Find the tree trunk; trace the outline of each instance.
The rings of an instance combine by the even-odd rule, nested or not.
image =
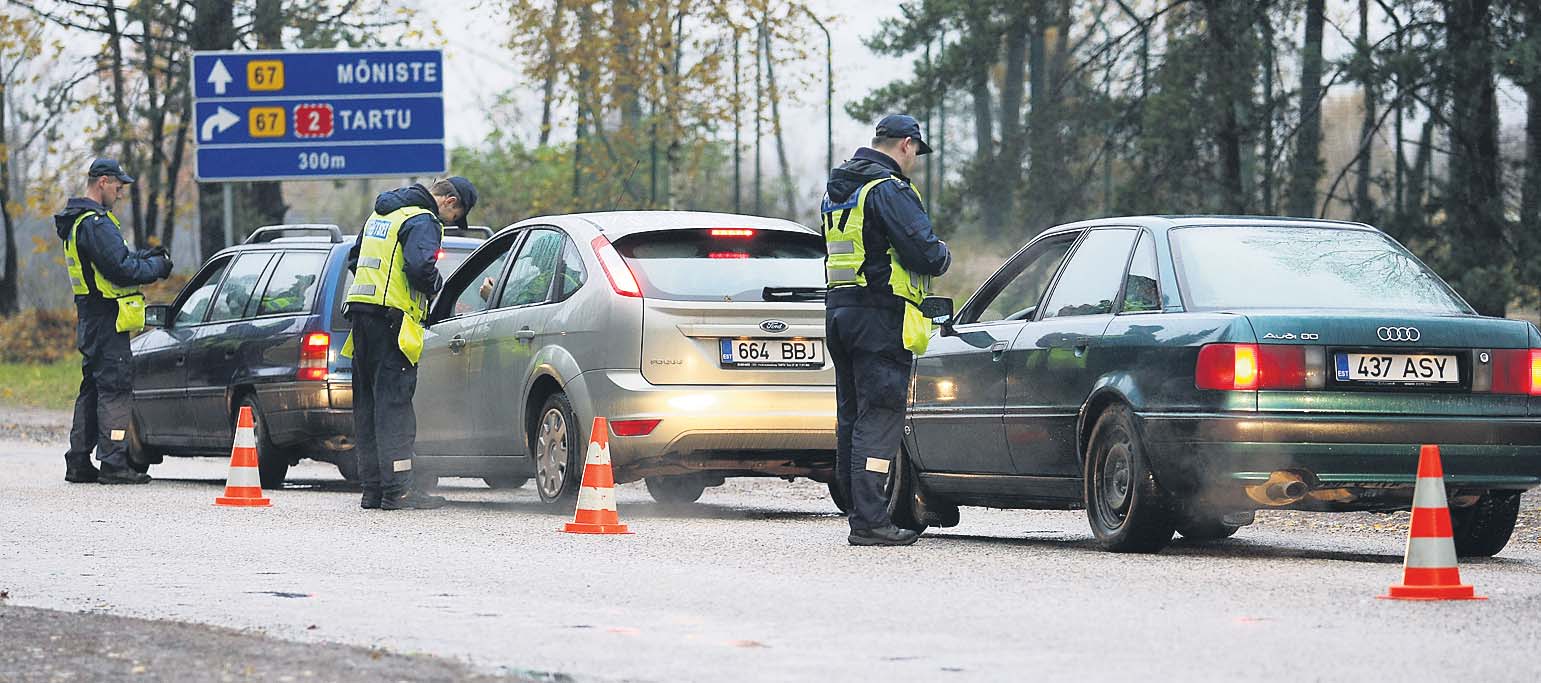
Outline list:
[[[229,50],[235,45],[235,35],[233,5],[229,0],[196,0],[194,23],[190,36],[191,48],[195,50]],[[199,231],[199,244],[202,257],[207,257],[226,246],[223,229],[221,185],[217,183],[200,183],[198,187]]]
[[[1028,224],[1043,227],[1053,224],[1055,212],[1049,207],[1059,199],[1051,186],[1057,164],[1053,141],[1053,126],[1051,121],[1050,66],[1048,57],[1046,29],[1048,25],[1048,9],[1040,6],[1038,15],[1033,17],[1028,39],[1027,66],[1028,87],[1027,140],[1028,167],[1027,172]]]
[[[16,313],[19,308],[18,282],[19,260],[17,256],[15,235],[16,227],[11,194],[12,178],[11,155],[9,146],[7,101],[10,93],[0,88],[0,218],[3,222],[4,258],[3,269],[0,273],[0,316],[7,316]]]
[[[283,223],[289,207],[284,202],[281,183],[274,181],[249,183],[244,203],[252,211],[248,221],[256,221],[247,227],[253,228],[263,225]],[[253,26],[257,39],[259,49],[281,49],[284,24],[282,0],[255,0]],[[245,231],[237,225],[236,238],[240,239]]]
[[[1541,254],[1541,206],[1541,77],[1532,76],[1521,83],[1526,96],[1525,150],[1518,231],[1524,247],[1520,254],[1519,262],[1526,265],[1522,274],[1524,283],[1532,287],[1541,285],[1537,276],[1541,274],[1541,265],[1534,265]],[[1532,46],[1541,45],[1541,3],[1532,2],[1527,5],[1525,13],[1527,35],[1523,39]]]
[[[1506,248],[1498,147],[1498,118],[1493,58],[1496,51],[1491,30],[1490,0],[1452,0],[1445,9],[1448,51],[1446,80],[1450,95],[1450,161],[1446,203],[1450,236],[1450,264],[1446,272],[1462,295],[1482,314],[1503,316],[1511,297],[1510,250]]]
[[[1003,220],[988,227],[996,231],[1008,228],[1008,224],[1015,212],[1014,197],[1022,181],[1025,142],[1022,128],[1028,46],[1031,31],[1036,30],[1028,9],[1025,5],[1011,23],[1005,35],[1003,81],[1000,100],[1001,140],[999,153],[995,159],[993,175],[997,178],[993,198],[997,214]]]
[[[119,131],[120,145],[119,163],[129,174],[141,173],[145,170],[138,168],[134,135],[128,133],[136,120],[130,116],[124,80],[125,62],[122,45],[123,29],[115,2],[107,4],[105,24],[112,82],[113,103],[117,119],[110,129]],[[135,247],[145,247],[145,231],[142,219],[140,186],[136,183],[130,185],[130,210],[128,214]]]
[[[547,36],[547,61],[543,66],[542,111],[538,142],[538,146],[543,147],[548,146],[552,127],[552,118],[557,78],[560,69],[557,52],[563,23],[562,19],[563,5],[557,2],[553,7],[551,21]]]
[[[634,0],[611,0],[612,17],[611,32],[614,49],[614,66],[612,72],[616,82],[616,106],[620,112],[622,133],[626,136],[633,137],[639,133],[642,116],[642,104],[639,95],[639,79],[644,71],[637,66],[635,40],[641,35],[639,22],[635,18],[639,11]],[[668,24],[667,12],[663,23]]]
[[[1218,117],[1215,142],[1220,164],[1218,183],[1221,195],[1220,210],[1228,213],[1243,214],[1248,212],[1249,204],[1242,180],[1242,146],[1243,128],[1238,111],[1250,99],[1251,67],[1238,43],[1238,37],[1245,34],[1243,22],[1239,20],[1240,13],[1249,10],[1218,0],[1206,0],[1205,5],[1209,38],[1214,47],[1210,60],[1210,81],[1215,91]]]
[[[1363,94],[1363,115],[1361,127],[1360,145],[1356,162],[1357,172],[1354,208],[1353,214],[1356,221],[1367,223],[1375,223],[1373,199],[1370,195],[1372,166],[1372,145],[1370,139],[1376,129],[1376,111],[1377,95],[1368,28],[1368,0],[1359,0],[1359,26],[1360,32],[1356,58]]]
[[[1305,33],[1301,59],[1300,122],[1296,137],[1296,151],[1291,175],[1286,210],[1292,216],[1316,216],[1316,189],[1322,173],[1323,162],[1320,156],[1321,134],[1321,117],[1320,104],[1323,96],[1321,80],[1323,68],[1322,44],[1325,19],[1324,0],[1306,0]]]
[[[779,183],[783,192],[785,212],[784,216],[790,219],[796,216],[796,197],[784,140],[782,122],[779,109],[780,97],[774,71],[774,56],[770,48],[770,38],[768,32],[763,35],[763,44],[766,54],[766,82],[771,109],[771,123],[776,146],[780,174]]]

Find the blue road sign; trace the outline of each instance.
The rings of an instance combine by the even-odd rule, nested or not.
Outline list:
[[[445,168],[442,52],[435,50],[411,51],[283,51],[194,53],[196,170],[199,181],[273,180],[441,174]]]

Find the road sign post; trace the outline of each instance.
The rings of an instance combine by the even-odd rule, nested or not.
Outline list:
[[[444,139],[443,60],[439,50],[408,51],[245,51],[194,52],[193,58],[196,134],[195,173],[200,182],[430,176],[444,173],[447,167]]]

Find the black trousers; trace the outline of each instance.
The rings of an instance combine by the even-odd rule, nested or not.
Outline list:
[[[417,381],[417,369],[400,350],[397,338],[400,330],[402,313],[395,311],[380,312],[376,309],[349,314],[353,323],[353,414],[357,457],[363,490],[367,493],[379,492],[386,496],[395,496],[408,492],[412,483],[412,459],[414,454],[416,426],[413,398]]]
[[[835,367],[837,408],[837,485],[848,491],[850,527],[854,530],[875,528],[891,524],[883,487],[900,449],[912,354],[902,347],[902,310],[860,306],[846,306],[826,309],[826,344]]]
[[[116,332],[116,314],[94,313],[81,310],[78,318],[76,346],[82,356],[82,379],[75,404],[69,446],[65,459],[69,465],[89,464],[93,449],[104,466],[122,469],[128,467],[127,433],[131,418],[134,374],[128,333]]]

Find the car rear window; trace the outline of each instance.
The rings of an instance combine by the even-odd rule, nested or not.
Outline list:
[[[1383,309],[1435,313],[1462,313],[1467,312],[1441,279],[1383,233],[1362,230],[1305,227],[1183,227],[1170,232],[1175,264],[1188,305],[1199,310],[1250,308]]]
[[[761,301],[764,288],[822,288],[824,284],[824,242],[818,235],[786,231],[737,228],[714,228],[650,232],[630,235],[618,241],[615,247],[636,276],[646,297],[675,300]]]

